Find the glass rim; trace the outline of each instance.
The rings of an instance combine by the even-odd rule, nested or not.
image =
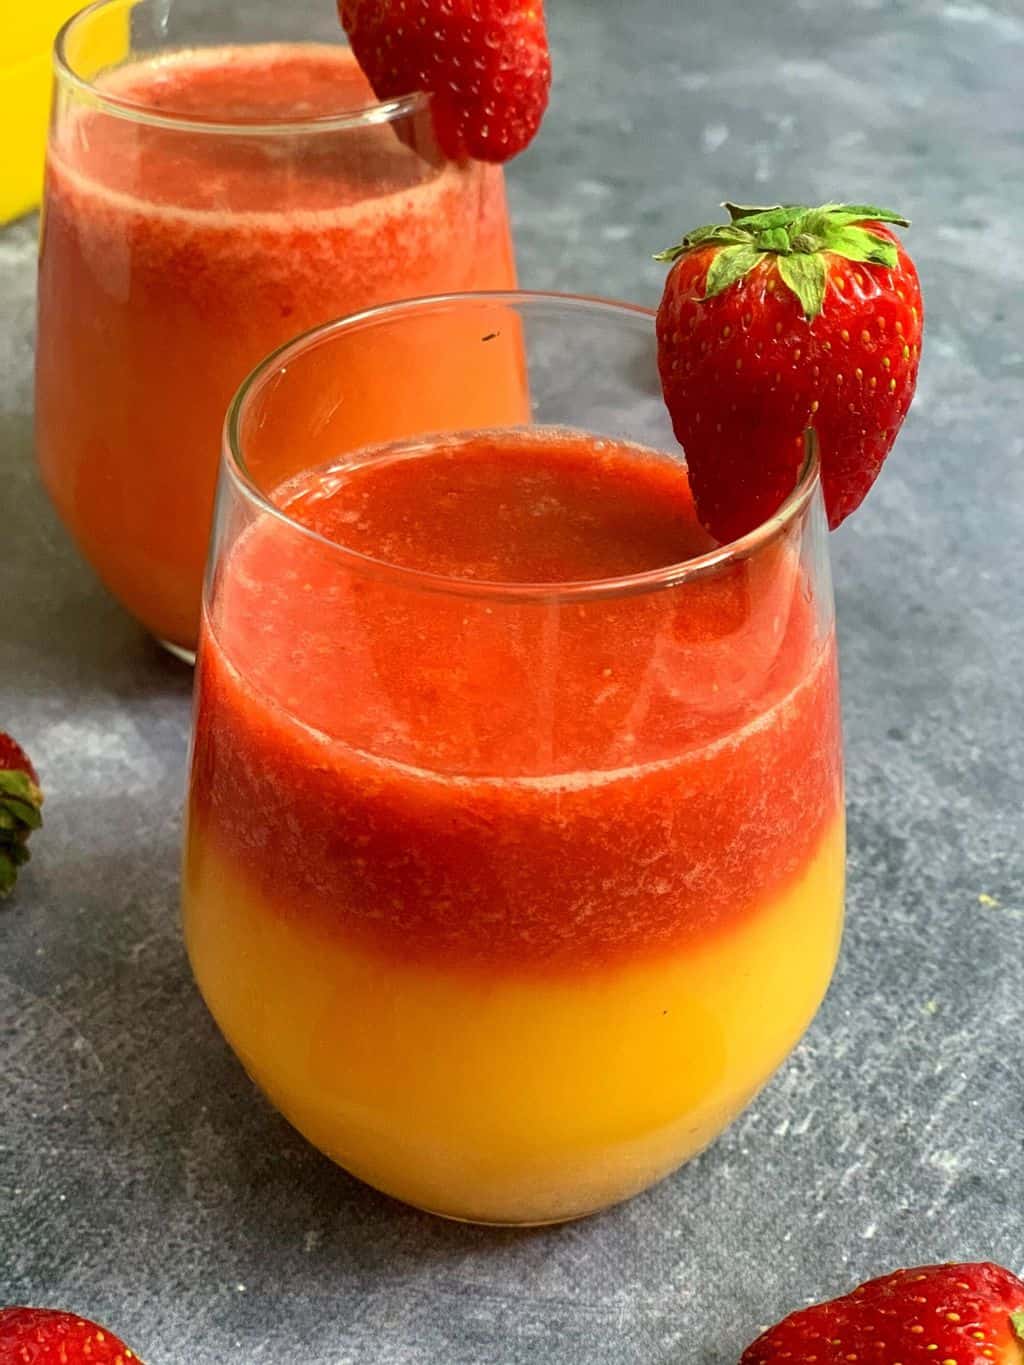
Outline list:
[[[216,120],[197,115],[155,109],[147,104],[103,91],[93,80],[80,75],[75,69],[67,53],[68,41],[79,26],[90,22],[102,11],[119,9],[130,10],[145,0],[93,0],[62,23],[54,40],[52,57],[55,79],[71,87],[91,104],[109,114],[151,127],[226,136],[273,136],[333,132],[389,123],[420,113],[429,107],[430,95],[422,91],[333,113],[289,118]],[[254,42],[238,44],[245,47],[258,47],[272,44]],[[167,56],[189,49],[168,49]],[[341,42],[339,49],[348,49],[348,43]]]
[[[312,327],[274,350],[245,378],[233,397],[222,428],[222,467],[240,496],[252,506],[370,576],[417,589],[470,598],[522,603],[556,601],[560,604],[629,596],[676,587],[748,558],[767,545],[781,539],[806,510],[820,483],[819,443],[813,427],[804,431],[804,455],[794,488],[773,513],[741,537],[675,563],[635,573],[595,579],[529,583],[470,579],[403,566],[371,556],[324,536],[291,516],[260,489],[246,462],[240,428],[249,404],[257,398],[265,383],[291,361],[349,331],[409,315],[453,310],[461,306],[486,307],[509,306],[527,310],[538,305],[556,305],[568,310],[650,321],[652,332],[657,312],[644,306],[594,296],[559,292],[506,290],[443,293],[383,304]]]

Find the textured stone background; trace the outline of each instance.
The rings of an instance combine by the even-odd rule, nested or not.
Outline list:
[[[76,559],[38,490],[31,462],[30,407],[34,222],[0,233],[0,502],[4,526],[0,607],[0,722],[15,723],[48,779],[47,828],[15,899],[0,910],[0,1299],[71,1304],[122,1329],[154,1365],[497,1365],[732,1361],[761,1323],[900,1261],[991,1256],[1024,1270],[1020,963],[1024,954],[1024,554],[1022,190],[1024,17],[1018,0],[771,0],[550,0],[557,66],[556,97],[541,138],[510,173],[523,283],[655,300],[663,272],[648,256],[727,197],[872,198],[907,211],[930,311],[919,398],[893,461],[864,510],[833,539],[843,653],[851,831],[849,929],[838,977],[811,1034],[748,1115],[691,1167],[630,1205],[575,1227],[516,1235],[449,1226],[395,1205],[357,1185],[305,1146],[253,1091],[206,1016],[187,973],[176,922],[177,852],[190,677],[145,641]]]

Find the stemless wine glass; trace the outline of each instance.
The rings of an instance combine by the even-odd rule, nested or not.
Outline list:
[[[194,648],[223,414],[244,375],[274,347],[317,322],[389,300],[455,289],[507,288],[515,285],[501,168],[445,161],[434,141],[428,98],[420,94],[378,104],[345,43],[330,2],[298,0],[279,6],[212,6],[181,0],[99,0],[69,22],[56,40],[54,110],[48,152],[40,265],[37,367],[37,446],[44,482],[65,524],[106,585],[154,635],[185,654]]]
[[[721,1132],[780,1064],[810,1022],[830,980],[841,931],[844,831],[836,665],[826,526],[813,450],[786,504],[742,540],[720,547],[699,528],[658,387],[652,312],[597,299],[515,293],[452,296],[382,307],[313,331],[269,357],[244,384],[229,413],[199,655],[184,887],[185,932],[194,972],[214,1018],[258,1085],[301,1132],[349,1171],[396,1197],[451,1218],[508,1225],[565,1220],[622,1200],[673,1170]]]

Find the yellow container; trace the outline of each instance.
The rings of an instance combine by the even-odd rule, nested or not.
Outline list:
[[[52,43],[61,25],[82,7],[82,0],[0,0],[0,126],[9,130],[0,183],[0,223],[8,222],[38,205],[41,193],[52,76]],[[121,57],[127,49],[128,8],[120,9],[114,21],[100,26],[99,45],[91,54],[93,71]]]

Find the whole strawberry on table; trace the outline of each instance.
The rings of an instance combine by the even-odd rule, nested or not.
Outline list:
[[[28,840],[31,833],[42,825],[41,811],[43,799],[36,770],[21,745],[5,732],[0,729],[0,898],[12,892],[20,868],[29,858]]]
[[[900,1270],[867,1282],[846,1296],[798,1310],[762,1334],[744,1351],[739,1365],[910,1365],[1021,1365],[1024,1360],[1024,1283],[1005,1268],[986,1262],[932,1265]],[[46,1309],[17,1307],[0,1309],[0,1365],[142,1365],[132,1350],[97,1324],[72,1314]]]
[[[761,1335],[744,1351],[740,1365],[897,1365],[1024,1365],[1024,1283],[1008,1270],[991,1262],[931,1265],[897,1271],[865,1283],[846,1296],[798,1310]]]
[[[804,455],[804,431],[812,427],[818,436],[824,497],[830,527],[836,528],[863,500],[891,449],[912,401],[917,377],[924,317],[917,271],[892,228],[909,224],[901,215],[872,205],[829,203],[816,208],[792,205],[757,208],[726,204],[730,221],[696,228],[657,259],[672,262],[657,317],[658,362],[664,396],[677,438],[684,448],[696,506],[703,524],[720,541],[735,540],[772,515],[796,484]]]
[[[133,1365],[143,1365],[137,1355],[119,1339],[95,1323],[74,1314],[57,1310],[26,1307],[0,1308],[0,1365]]]

